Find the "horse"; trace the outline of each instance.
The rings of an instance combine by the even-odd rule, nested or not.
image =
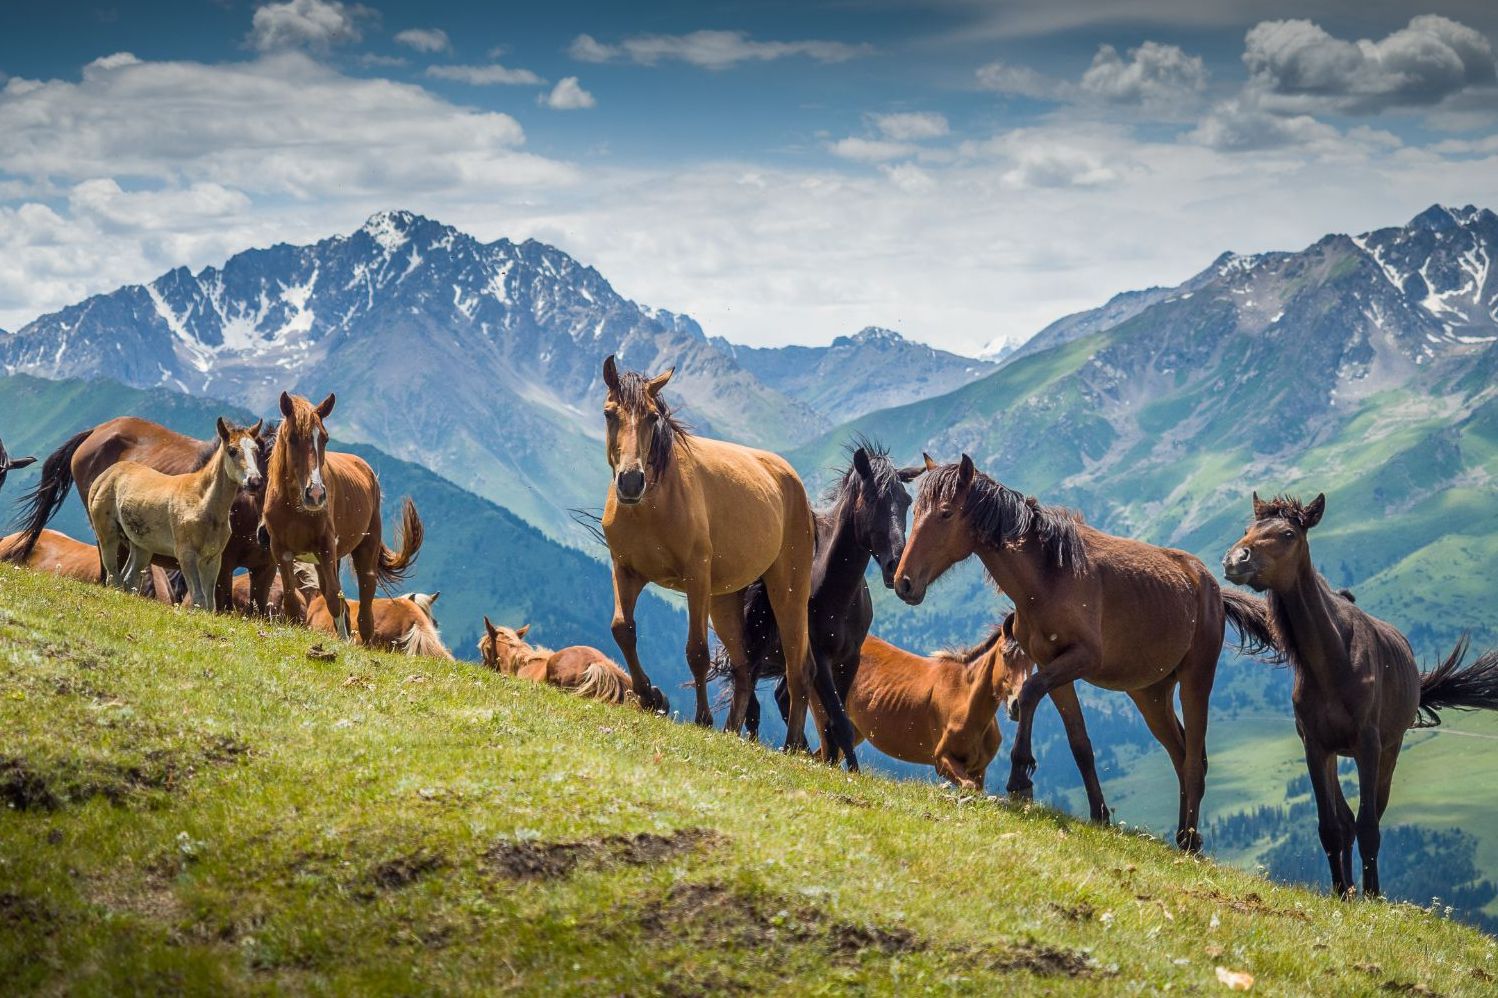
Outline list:
[[[894,571],[905,544],[905,519],[912,499],[904,486],[924,471],[922,467],[896,468],[884,447],[860,437],[854,441],[851,462],[825,496],[825,507],[815,511],[816,544],[808,609],[809,635],[816,669],[813,678],[823,702],[846,691],[828,691],[831,676],[856,669],[861,647],[872,623],[873,609],[865,574],[871,559],[879,565],[886,587],[893,588]],[[778,674],[777,703],[785,698],[785,662],[773,609],[763,582],[754,582],[745,593],[745,648],[754,681]],[[856,769],[849,732],[822,732],[821,753],[828,762],[835,762],[840,751],[848,753],[851,769]],[[758,737],[760,714],[759,698],[751,696],[744,721],[751,738]]]
[[[123,461],[108,467],[90,487],[87,508],[108,584],[140,593],[142,576],[155,556],[171,556],[181,568],[193,604],[213,612],[220,564],[231,533],[230,510],[241,488],[258,488],[257,438],[260,422],[246,429],[232,426],[221,417],[217,420],[218,450],[200,470],[171,476],[134,461]],[[121,547],[128,547],[129,556],[121,566]]]
[[[582,697],[620,704],[636,699],[629,674],[598,649],[588,646],[571,646],[555,652],[526,643],[523,638],[529,630],[528,624],[516,629],[494,625],[485,615],[485,634],[477,644],[481,659],[486,666],[503,674],[560,687]],[[654,695],[663,701],[665,696],[652,686]]]
[[[2,441],[0,441],[0,488],[3,488],[4,483],[10,471],[27,467],[36,462],[36,457],[30,456],[12,458],[6,450]]]
[[[1305,504],[1285,495],[1264,502],[1253,493],[1251,526],[1223,557],[1224,574],[1229,581],[1267,593],[1269,618],[1275,643],[1294,670],[1292,704],[1318,814],[1318,830],[1336,894],[1346,900],[1355,894],[1352,860],[1354,838],[1361,856],[1363,895],[1375,898],[1380,892],[1377,862],[1380,843],[1380,821],[1388,803],[1405,730],[1439,724],[1440,709],[1498,709],[1498,651],[1488,651],[1469,667],[1461,667],[1468,646],[1465,635],[1434,671],[1420,674],[1410,644],[1400,630],[1360,609],[1347,591],[1335,592],[1313,566],[1307,537],[1326,512],[1324,493]],[[1350,757],[1357,763],[1360,805],[1355,819],[1343,794],[1337,772],[1337,757]]]
[[[96,545],[78,540],[49,528],[44,530],[32,545],[30,554],[20,564],[30,569],[89,583],[104,583],[105,575]],[[152,564],[150,575],[142,594],[169,605],[174,604],[178,595],[168,572],[158,565]],[[26,535],[18,532],[0,538],[0,562],[11,561],[10,554],[27,541]]]
[[[423,526],[410,498],[404,501],[401,547],[398,554],[382,543],[381,494],[377,477],[366,462],[355,455],[327,451],[328,434],[325,423],[336,402],[331,393],[315,408],[307,399],[282,392],[279,401],[283,419],[270,455],[262,518],[272,558],[281,576],[283,613],[290,620],[303,620],[294,563],[300,555],[315,559],[321,594],[332,611],[337,636],[348,639],[348,609],[342,595],[338,564],[345,555],[352,558],[359,596],[356,606],[360,642],[369,645],[374,636],[373,599],[376,585],[398,582],[409,573],[423,540]]]
[[[1205,784],[1208,705],[1227,618],[1234,620],[1247,644],[1257,640],[1264,620],[1249,598],[1223,593],[1206,567],[1189,553],[1110,535],[1084,524],[1076,513],[1027,498],[978,471],[965,453],[958,463],[940,466],[926,455],[927,471],[914,506],[912,530],[897,573],[896,594],[910,606],[921,603],[929,586],[953,565],[976,553],[996,585],[1016,603],[1015,637],[1039,667],[1023,688],[1007,791],[1023,798],[1033,794],[1032,730],[1035,707],[1050,692],[1079,679],[1128,694],[1170,757],[1178,778],[1179,803],[1176,845],[1189,852],[1200,852],[1199,815]],[[1179,686],[1184,725],[1172,706]]]
[[[48,522],[59,512],[73,486],[85,506],[93,483],[107,468],[121,461],[135,461],[169,476],[201,470],[217,450],[218,440],[200,441],[146,420],[128,416],[113,419],[77,433],[44,460],[38,483],[22,497],[21,531],[23,542],[9,549],[6,559],[18,564],[25,564]],[[268,605],[265,598],[275,571],[269,552],[257,537],[263,494],[260,489],[240,489],[230,511],[231,534],[220,561],[220,573],[216,583],[216,604],[228,609],[232,604],[233,575],[239,567],[250,571],[256,608],[262,613]],[[257,466],[263,476],[271,443],[268,433],[257,438]],[[156,559],[167,568],[175,567],[167,558]]]
[[[740,731],[753,690],[744,632],[745,591],[755,580],[763,580],[783,644],[791,714],[786,749],[804,749],[808,687],[816,670],[808,651],[808,608],[815,543],[814,518],[801,480],[783,458],[764,451],[691,435],[660,395],[673,373],[672,369],[649,379],[636,372],[620,372],[612,355],[604,361],[606,448],[612,475],[601,524],[610,551],[615,602],[611,627],[642,705],[659,710],[636,652],[635,606],[641,590],[650,582],[686,593],[688,608],[687,662],[694,678],[697,724],[713,724],[707,694],[709,617],[735,668],[734,694],[723,729]],[[815,704],[819,730],[848,733],[846,716],[834,697]]]
[[[372,640],[366,643],[369,647],[406,654],[453,660],[454,656],[443,644],[430,607],[441,594],[408,593],[396,598],[376,597],[373,601],[374,630]],[[317,592],[307,603],[306,621],[309,628],[331,634],[337,634],[336,624],[321,593]],[[349,601],[349,612],[357,615],[359,608],[358,601]]]

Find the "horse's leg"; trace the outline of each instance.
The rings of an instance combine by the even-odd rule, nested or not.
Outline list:
[[[193,550],[179,548],[176,553],[179,567],[188,586],[190,607],[203,607],[205,603],[203,597],[199,558]]]
[[[95,530],[101,565],[104,571],[106,584],[123,589],[121,549],[122,544],[121,533],[117,519],[112,512],[106,511],[106,515],[101,515],[93,518],[93,526]]]
[[[612,574],[615,603],[610,629],[623,657],[631,677],[632,687],[641,706],[648,710],[658,710],[660,706],[653,694],[649,678],[640,665],[637,654],[637,633],[634,616],[637,600],[647,581],[644,577],[622,565],[615,559]]]
[[[1019,717],[1011,757],[1011,771],[1006,791],[1010,795],[1026,799],[1033,797],[1032,777],[1036,767],[1036,760],[1033,754],[1032,737],[1034,715],[1039,702],[1059,686],[1068,685],[1089,673],[1097,660],[1096,654],[1090,649],[1080,645],[1072,645],[1065,649],[1048,663],[1035,671],[1022,687],[1019,699]]]
[[[754,696],[752,666],[748,658],[745,636],[744,609],[744,591],[712,598],[709,607],[709,614],[714,631],[726,650],[731,664],[733,680],[733,693],[731,705],[723,729],[736,732],[744,728],[750,701]]]
[[[687,580],[688,586],[686,591],[688,623],[685,657],[693,678],[696,697],[695,722],[699,726],[712,727],[713,718],[707,695],[707,675],[711,664],[708,637],[708,621],[710,605],[710,590],[709,559],[704,559],[695,566]],[[731,717],[725,720],[724,731],[733,730],[727,724]]]
[[[1380,889],[1377,862],[1381,839],[1379,798],[1382,785],[1381,767],[1384,754],[1381,736],[1376,726],[1369,724],[1360,734],[1356,760],[1359,777],[1359,804],[1356,820],[1356,837],[1361,858],[1363,891],[1366,898],[1380,896]]]
[[[785,750],[802,750],[807,747],[805,727],[813,663],[808,651],[808,628],[807,605],[810,570],[809,565],[794,566],[783,550],[781,557],[767,570],[763,580],[781,640],[785,663],[789,706]]]
[[[745,713],[745,731],[749,741],[758,742],[761,717],[761,709],[757,693],[751,687],[751,695]]]
[[[319,552],[317,560],[317,569],[319,588],[329,612],[335,623],[338,639],[345,641],[350,640],[350,634],[346,604],[343,596],[339,575],[336,548],[327,545]]]
[[[220,571],[222,556],[221,553],[200,558],[199,568],[207,609],[211,612],[215,612],[218,605],[218,584],[221,579]],[[226,607],[232,607],[232,594],[225,604]]]
[[[1328,784],[1336,789],[1334,794],[1342,846],[1339,860],[1343,882],[1348,885],[1348,894],[1353,893],[1355,882],[1353,872],[1353,852],[1357,839],[1357,821],[1342,789],[1339,768],[1339,757],[1334,754],[1328,759]]]
[[[1343,828],[1339,811],[1340,789],[1336,782],[1335,755],[1303,733],[1304,748],[1309,780],[1318,812],[1318,830],[1321,843],[1328,861],[1335,895],[1346,898],[1350,885],[1344,874],[1343,849]]]
[[[305,605],[301,598],[294,566],[294,557],[291,552],[278,550],[278,546],[273,537],[272,542],[272,556],[275,567],[280,576],[283,588],[282,597],[282,612],[284,620],[290,623],[306,623]]]
[[[250,571],[251,611],[266,616],[270,616],[271,610],[269,603],[269,592],[277,573],[275,565],[271,564]],[[232,583],[232,567],[231,569],[231,585]]]
[[[838,692],[830,664],[825,653],[813,644],[811,651],[813,662],[812,682],[816,695],[812,702],[813,711],[817,719],[821,742],[821,758],[834,766],[841,756],[846,758],[849,772],[859,772],[853,741],[853,728]]]
[[[1167,751],[1177,776],[1179,789],[1178,830],[1184,826],[1186,802],[1185,765],[1185,740],[1183,728],[1175,713],[1173,703],[1176,678],[1172,675],[1147,688],[1129,692],[1152,734]]]
[[[1182,823],[1178,826],[1177,845],[1190,853],[1199,853],[1203,847],[1199,830],[1201,803],[1204,795],[1207,763],[1206,736],[1209,720],[1209,700],[1215,677],[1216,662],[1221,650],[1219,643],[1203,642],[1189,651],[1177,674],[1180,684],[1180,700],[1186,752],[1184,770],[1185,805]]]
[[[1051,691],[1050,698],[1061,718],[1067,735],[1069,745],[1086,790],[1091,820],[1105,826],[1110,823],[1111,815],[1106,805],[1095,767],[1095,754],[1086,729],[1085,720],[1076,691],[1074,682],[1056,687]]]
[[[361,643],[367,645],[373,640],[374,626],[373,608],[378,579],[377,570],[382,541],[376,533],[372,532],[350,553],[360,602],[357,625]]]

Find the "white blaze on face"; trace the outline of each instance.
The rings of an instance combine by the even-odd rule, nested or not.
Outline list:
[[[246,437],[241,439],[239,446],[241,456],[239,474],[239,484],[244,487],[258,471],[257,462],[257,447],[253,438]]]

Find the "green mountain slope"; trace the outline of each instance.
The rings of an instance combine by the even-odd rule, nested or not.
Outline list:
[[[610,994],[807,993],[1123,993],[1221,990],[1219,969],[1253,975],[1255,994],[1489,992],[1498,968],[1494,939],[1407,905],[1338,902],[1179,854],[1146,837],[1087,827],[1040,808],[1016,809],[927,787],[844,773],[632,711],[586,702],[459,663],[414,660],[342,648],[333,663],[307,659],[311,637],[298,630],[166,609],[119,593],[0,567],[0,731],[0,969],[10,993],[237,993],[241,992]]]

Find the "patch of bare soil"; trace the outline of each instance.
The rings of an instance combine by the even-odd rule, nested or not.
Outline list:
[[[99,796],[118,806],[153,805],[160,795],[175,792],[204,765],[231,765],[249,752],[249,746],[229,736],[213,736],[194,749],[156,748],[144,752],[138,760],[129,763],[84,759],[31,759],[19,756],[0,756],[0,805],[23,811],[55,811],[67,805],[78,804]]]
[[[1296,909],[1275,907],[1267,903],[1255,892],[1250,892],[1240,897],[1225,894],[1214,889],[1185,891],[1189,896],[1223,905],[1240,914],[1261,915],[1270,915],[1304,921],[1310,921],[1309,913]]]
[[[372,900],[382,892],[396,891],[407,887],[426,876],[446,867],[448,863],[442,856],[433,853],[421,851],[383,861],[370,870],[359,887],[354,892],[354,896],[362,900]]]
[[[687,828],[665,835],[650,833],[598,837],[568,842],[510,841],[498,843],[484,854],[483,865],[490,870],[514,879],[544,880],[565,877],[583,862],[593,866],[625,865],[630,866],[654,865],[681,854],[713,845],[721,838],[717,833],[707,829]]]

